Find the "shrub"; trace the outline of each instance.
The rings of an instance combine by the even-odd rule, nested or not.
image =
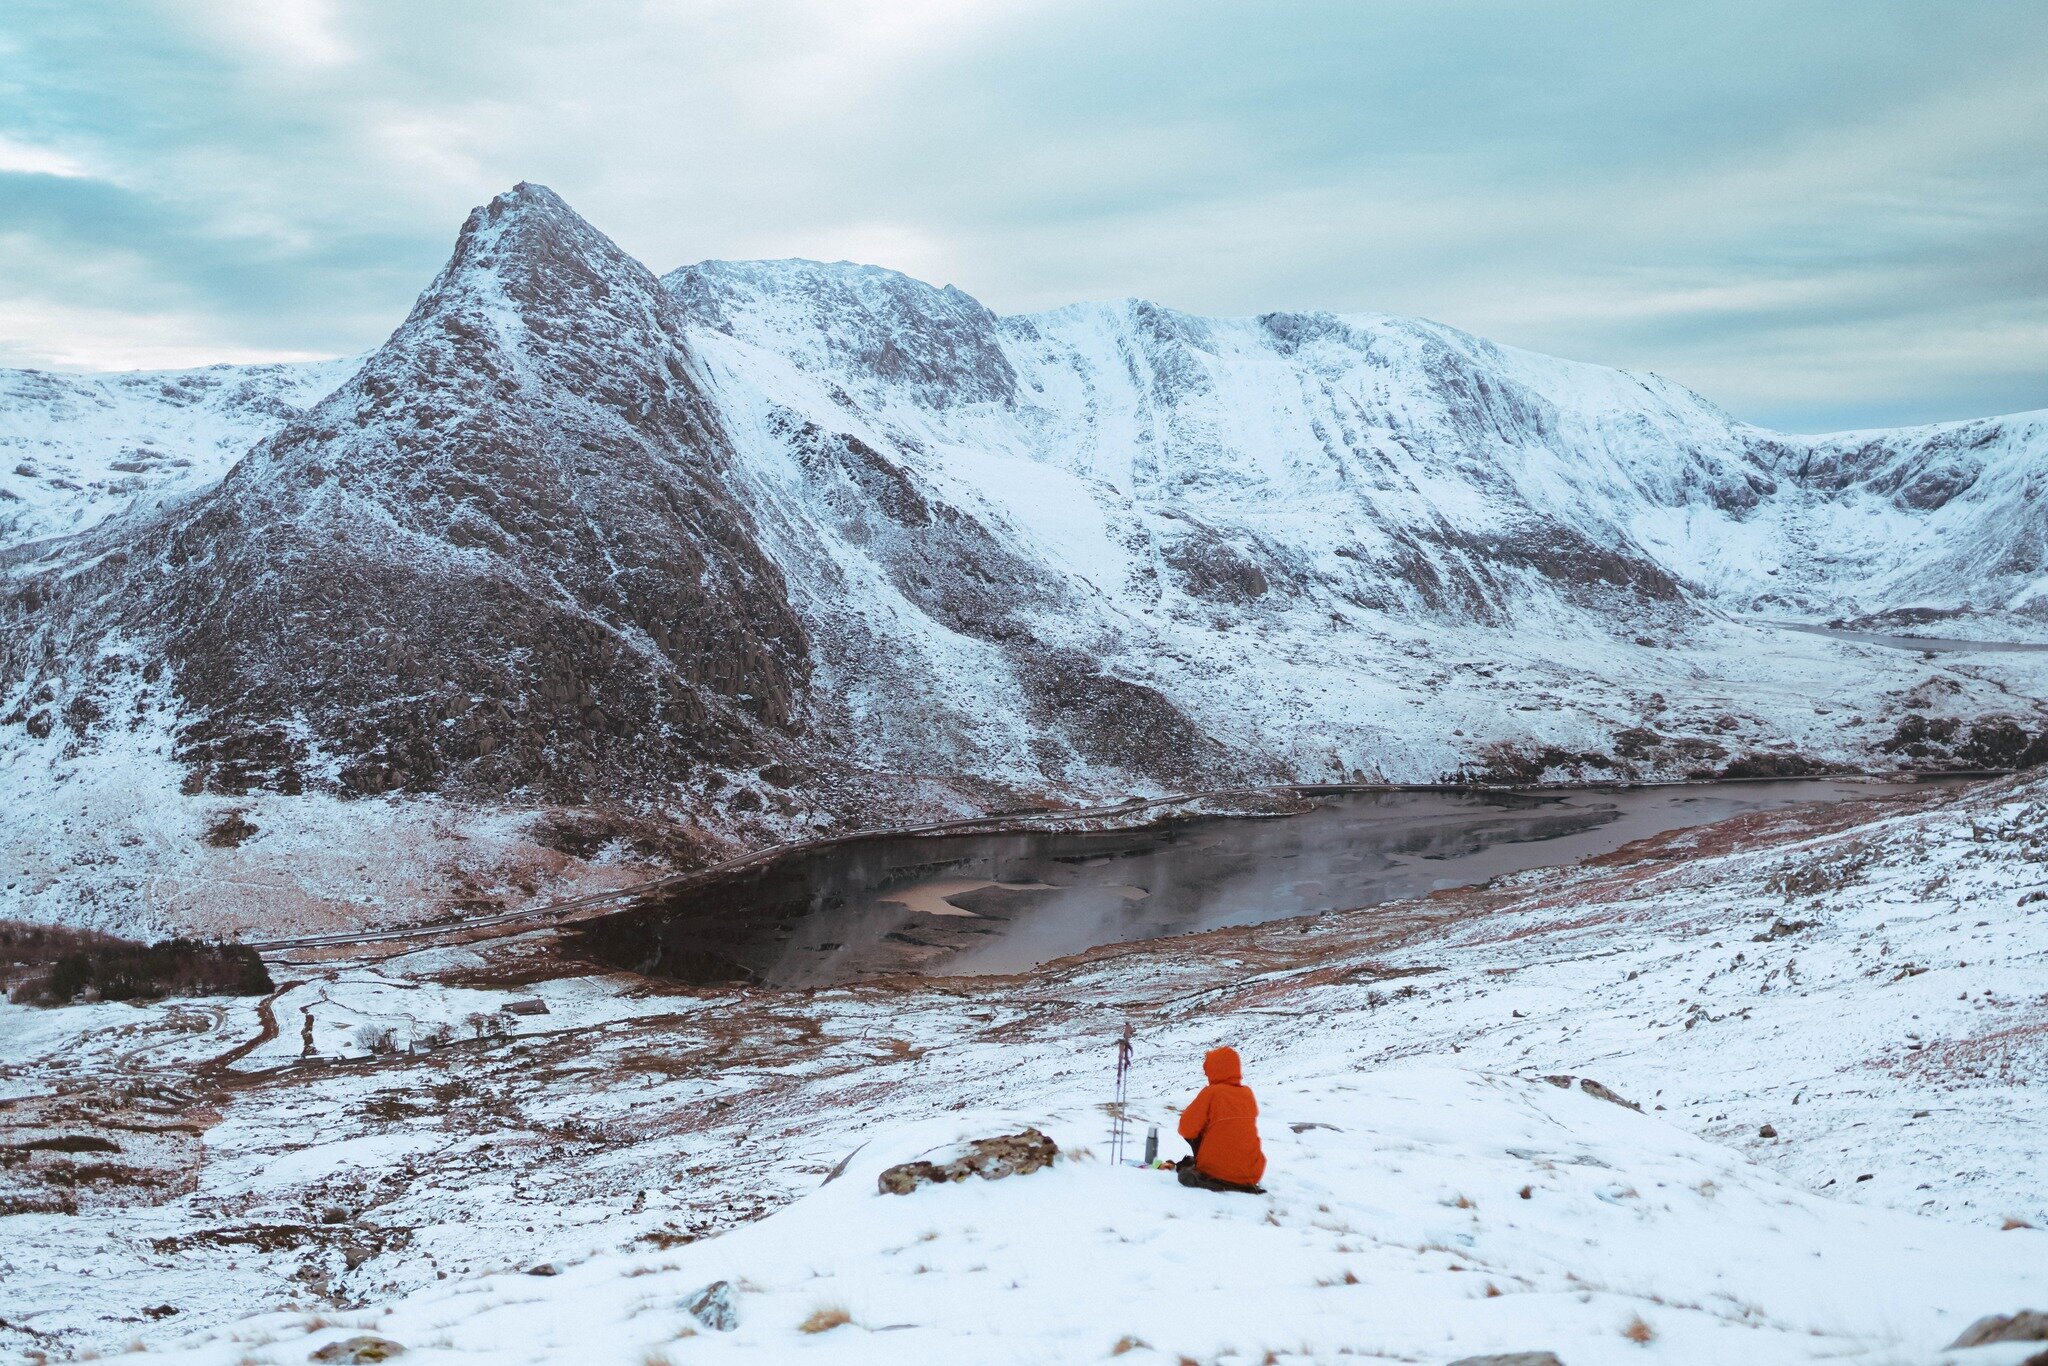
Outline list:
[[[368,1024],[363,1024],[354,1031],[355,1042],[369,1054],[387,1054],[395,1051],[395,1037],[393,1028]]]
[[[851,1315],[843,1308],[835,1306],[825,1306],[815,1310],[799,1324],[799,1331],[809,1334],[821,1333],[843,1325],[851,1321]]]
[[[65,1002],[74,999],[92,979],[91,961],[83,954],[71,953],[60,958],[47,979],[47,991],[56,1001]]]

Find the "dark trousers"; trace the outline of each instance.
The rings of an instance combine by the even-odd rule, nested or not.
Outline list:
[[[1200,1171],[1195,1164],[1195,1158],[1191,1156],[1180,1160],[1176,1165],[1177,1178],[1180,1184],[1187,1187],[1222,1192],[1232,1192],[1258,1194],[1264,1193],[1263,1188],[1256,1185],[1241,1185],[1222,1181]]]

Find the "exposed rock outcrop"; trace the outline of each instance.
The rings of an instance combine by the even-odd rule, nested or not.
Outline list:
[[[893,1165],[878,1176],[878,1191],[887,1194],[908,1194],[921,1186],[963,1181],[971,1175],[990,1180],[1029,1173],[1051,1165],[1058,1155],[1057,1143],[1034,1127],[1016,1134],[976,1140],[967,1145],[965,1152],[941,1165],[922,1160]]]

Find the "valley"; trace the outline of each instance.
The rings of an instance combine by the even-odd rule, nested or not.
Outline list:
[[[2048,445],[2041,414],[1815,438],[1762,431],[1668,380],[1532,355],[1415,318],[1297,313],[1208,320],[1132,299],[1001,318],[961,291],[846,262],[704,262],[656,277],[544,187],[522,183],[471,215],[446,266],[387,342],[360,360],[107,378],[18,374],[1,387],[14,452],[0,560],[0,841],[16,915],[125,933],[310,934],[506,912],[693,869],[770,845],[883,827],[1290,783],[1588,783],[2026,768],[2048,756],[2048,658],[2041,641],[2048,564],[2037,506]],[[1778,623],[1921,620],[1982,649],[1929,651]]]
[[[1285,1342],[1255,1316],[1211,1323],[1162,1283],[1129,1301],[1162,1309],[1087,1346],[1116,1313],[1097,1305],[1004,1340],[1015,1354],[1103,1351],[1124,1330],[1198,1357],[1251,1337],[1316,1360],[1374,1344],[1438,1360],[1446,1327],[1467,1350],[1612,1337],[1639,1312],[1688,1359],[1708,1359],[1734,1330],[1748,1360],[1804,1360],[1810,1344],[1930,1364],[1964,1319],[2038,1295],[2043,1067],[2048,856],[2039,779],[1769,809],[1638,840],[1570,868],[1535,869],[1406,900],[1096,949],[1011,976],[888,977],[802,990],[682,985],[604,970],[567,971],[548,930],[453,946],[311,949],[272,956],[273,999],[4,1011],[9,1246],[4,1256],[12,1344],[54,1354],[139,1340],[172,1359],[210,1362],[310,1348],[364,1329],[398,1337],[427,1361],[490,1350],[516,1321],[541,1359],[631,1361],[687,1328],[650,1301],[747,1268],[740,1347],[782,1351],[813,1297],[844,1294],[860,1325],[818,1347],[857,1359],[874,1328],[908,1320],[890,1350],[947,1350],[947,1321],[892,1316],[889,1259],[831,1262],[815,1240],[760,1258],[713,1235],[757,1220],[822,1218],[817,1184],[866,1144],[855,1170],[966,1131],[1039,1122],[1061,1137],[1097,1208],[1131,1235],[1162,1216],[1101,1159],[1116,1033],[1137,1027],[1132,1113],[1141,1125],[1171,1118],[1202,1046],[1225,1039],[1242,1050],[1274,1118],[1273,1218],[1316,1239],[1316,1202],[1370,1215],[1374,1237],[1314,1254],[1340,1270],[1351,1247],[1367,1284],[1411,1283],[1433,1308],[1404,1338],[1363,1340],[1339,1303],[1290,1307]],[[1607,1134],[1588,1152],[1613,1185],[1516,1216],[1515,1183],[1552,1181],[1543,1162],[1474,1149],[1452,1177],[1423,1161],[1524,1086],[1550,1075],[1590,1076],[1645,1112],[1630,1118],[1603,1100],[1563,1096],[1538,1150],[1613,1114],[1645,1127]],[[1688,1289],[1626,1271],[1627,1228],[1662,1224],[1673,1169],[1728,1193]],[[1858,1240],[1900,1238],[1913,1212],[1964,1280],[1859,1280]],[[1019,1223],[968,1190],[917,1195],[913,1217],[969,1243]],[[1814,1274],[1745,1273],[1787,1219],[1829,1251]],[[1432,1225],[1447,1182],[1477,1198],[1477,1222]],[[960,1276],[975,1258],[1031,1276],[993,1246],[935,1267]],[[1304,1135],[1330,1122],[1355,1136],[1323,1154]],[[1366,1087],[1375,1119],[1343,1109],[1354,1087]],[[1378,1166],[1364,1187],[1341,1174],[1359,1159]],[[1513,1304],[1476,1298],[1488,1278]]]

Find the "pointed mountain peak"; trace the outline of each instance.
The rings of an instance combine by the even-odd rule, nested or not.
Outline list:
[[[463,240],[480,235],[501,234],[509,230],[533,230],[542,226],[596,233],[594,229],[558,194],[546,186],[522,181],[472,211],[462,230]]]
[[[653,274],[582,217],[558,194],[542,185],[523,181],[468,214],[445,269],[421,296],[408,323],[454,312],[481,312],[484,317],[520,316],[530,329],[550,335],[590,334],[615,329],[644,343],[667,330],[667,316],[672,307]]]
[[[519,273],[520,268],[610,274],[623,271],[651,285],[654,277],[548,187],[522,181],[471,212],[461,229],[448,269],[449,274],[472,268],[491,269],[502,275]]]

